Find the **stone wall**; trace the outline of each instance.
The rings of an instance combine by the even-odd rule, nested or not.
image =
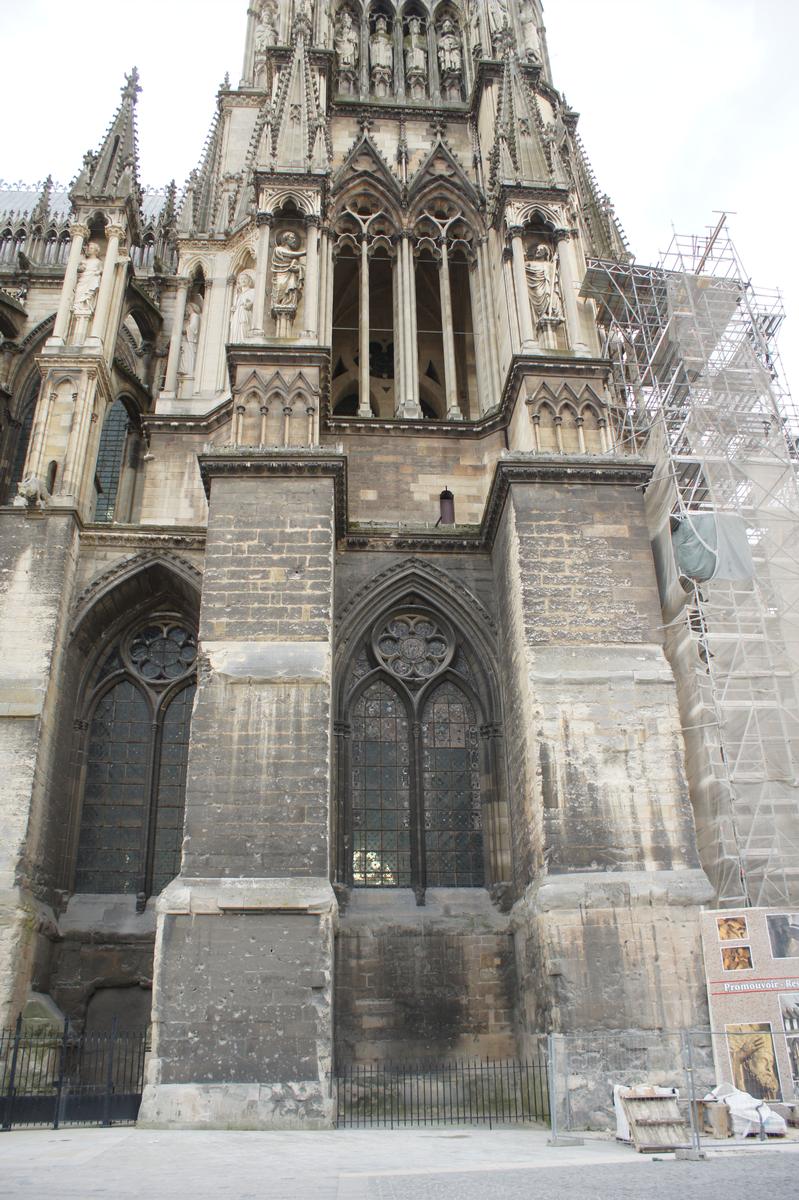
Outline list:
[[[182,874],[159,897],[154,990],[154,1049],[142,1111],[145,1123],[186,1127],[315,1127],[331,1123],[333,933],[337,905],[329,880],[329,845],[332,613],[335,506],[331,465],[322,479],[304,469],[305,459],[283,463],[285,475],[264,474],[243,454],[204,464],[212,481],[206,565],[200,627],[200,669],[187,776],[185,841]]]
[[[515,1056],[513,1013],[515,990],[515,964],[509,920],[493,907],[485,890],[430,889],[423,908],[417,908],[411,891],[355,890],[340,920],[336,946],[336,1055],[339,1065],[381,1059],[442,1061],[470,1057],[506,1058]]]
[[[512,485],[494,550],[499,599],[517,896],[513,914],[521,987],[519,1012],[520,1030],[678,1026],[704,1019],[697,939],[697,909],[711,894],[698,861],[683,769],[683,750],[674,681],[663,654],[659,610],[641,496],[634,470],[627,479],[537,481]]]
[[[53,844],[52,830],[58,818],[45,802],[55,789],[52,748],[57,728],[59,670],[65,649],[67,616],[77,562],[78,531],[72,513],[31,513],[21,510],[0,510],[0,643],[4,648],[0,665],[0,807],[3,835],[0,845],[0,1027],[10,1024],[21,1009],[35,962],[40,954],[39,939],[53,932],[53,913],[47,906],[52,899],[52,874],[47,865],[48,848]]]

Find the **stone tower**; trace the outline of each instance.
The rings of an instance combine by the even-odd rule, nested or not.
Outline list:
[[[137,180],[135,72],[99,151],[88,156],[67,198],[48,187],[2,241],[3,459],[9,505],[2,509],[0,719],[4,840],[0,868],[0,973],[5,1022],[41,991],[78,1022],[153,1022],[153,1050],[141,1117],[152,1124],[265,1127],[330,1125],[332,1061],[514,1054],[539,1030],[684,1028],[705,1021],[697,910],[714,897],[698,860],[673,677],[663,653],[660,609],[642,496],[652,469],[620,442],[621,406],[593,304],[579,295],[587,257],[627,260],[626,245],[551,76],[539,0],[408,1],[259,1],[250,5],[241,82],[222,86],[202,159],[183,193],[142,191]]]

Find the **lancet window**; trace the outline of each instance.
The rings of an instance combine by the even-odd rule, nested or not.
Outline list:
[[[194,630],[184,617],[171,613],[155,613],[107,646],[91,678],[85,712],[80,818],[73,889],[80,893],[158,894],[180,870],[189,732],[194,693],[197,648]]]
[[[118,514],[116,509],[128,435],[130,420],[124,401],[118,398],[110,408],[106,416],[101,435],[95,472],[97,495],[94,518],[98,522],[112,522]]]
[[[428,887],[482,887],[487,879],[485,825],[490,808],[491,770],[482,709],[469,656],[447,620],[426,609],[409,603],[387,613],[374,624],[350,671],[339,736],[341,815],[339,868],[344,882],[356,888],[413,888],[420,900]]]
[[[334,275],[332,319],[332,411],[334,416],[448,420],[476,419],[490,405],[489,342],[492,332],[485,321],[480,329],[475,314],[481,314],[482,269],[472,224],[461,207],[448,198],[431,202],[403,219],[383,197],[365,193],[351,195],[334,222]]]

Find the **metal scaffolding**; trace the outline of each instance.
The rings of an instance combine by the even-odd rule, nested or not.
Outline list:
[[[721,906],[799,904],[799,474],[799,418],[782,378],[775,340],[784,316],[779,294],[756,291],[748,281],[723,219],[705,237],[676,237],[658,266],[591,260],[581,294],[596,301],[623,415],[618,437],[621,449],[644,455],[657,465],[646,499],[663,605],[667,653],[677,677],[689,777],[703,865],[717,889]]]

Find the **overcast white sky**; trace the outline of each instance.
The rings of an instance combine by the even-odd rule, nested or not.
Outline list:
[[[735,212],[729,223],[747,270],[758,285],[782,289],[790,316],[781,340],[782,357],[799,394],[799,256],[794,231],[798,177],[797,122],[799,115],[799,0],[547,0],[545,12],[556,84],[582,115],[580,129],[602,187],[612,196],[638,261],[654,261],[670,240],[672,227],[683,233],[700,233],[715,221],[714,210]],[[0,76],[0,111],[4,112],[0,177],[33,183],[49,173],[66,183],[77,173],[84,152],[98,143],[118,100],[124,73],[136,63],[142,75],[139,122],[143,183],[162,184],[175,177],[180,185],[198,160],[214,107],[215,90],[228,70],[235,86],[240,75],[248,0],[138,0],[133,6],[90,0],[71,7],[62,0],[0,0],[3,58]]]

